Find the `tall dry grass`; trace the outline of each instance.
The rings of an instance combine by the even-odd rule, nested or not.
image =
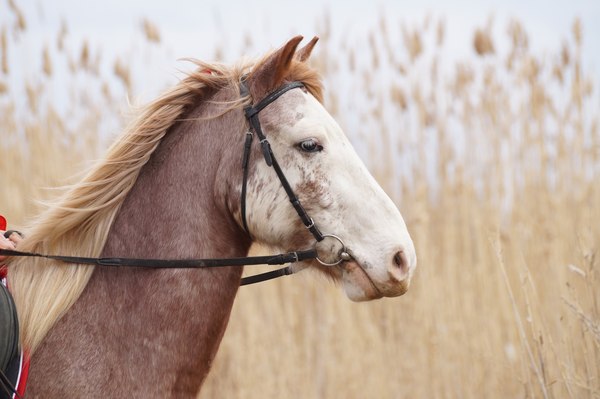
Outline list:
[[[582,66],[582,26],[576,20],[560,46],[541,55],[530,47],[526,27],[518,21],[508,22],[504,36],[494,36],[492,18],[472,33],[473,58],[459,62],[449,59],[445,47],[445,21],[429,17],[411,24],[393,24],[383,16],[363,43],[347,43],[336,37],[326,17],[317,27],[323,38],[314,63],[323,73],[329,88],[327,104],[356,144],[373,173],[399,204],[417,248],[419,267],[411,288],[404,297],[360,304],[350,303],[339,290],[313,272],[240,290],[223,344],[200,398],[290,398],[600,398],[600,291],[598,251],[600,247],[600,144],[597,78]],[[67,46],[68,29],[64,23],[57,35],[57,51],[43,50],[39,80],[21,82],[28,96],[27,110],[20,109],[11,82],[7,49],[28,23],[16,6],[10,23],[0,27],[0,132],[1,213],[18,226],[36,209],[31,199],[49,195],[39,188],[61,183],[106,145],[101,138],[103,118],[115,118],[124,99],[115,100],[113,78],[90,70],[95,49],[86,44]],[[79,79],[71,88],[71,104],[60,112],[46,100],[55,65],[63,61]],[[112,72],[128,91],[135,91],[127,62],[116,58]],[[146,19],[141,26],[150,44],[160,45],[160,30]],[[243,46],[253,46],[248,35]]]

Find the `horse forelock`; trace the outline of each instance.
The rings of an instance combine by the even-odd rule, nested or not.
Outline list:
[[[283,81],[288,82],[297,81],[302,82],[311,95],[313,95],[318,101],[322,103],[324,98],[322,80],[320,74],[305,61],[302,61],[294,59],[287,67],[287,69],[283,75]],[[278,88],[267,85],[258,90],[259,95],[253,100],[256,102],[260,101],[265,95]],[[271,52],[266,55],[260,60],[253,65],[252,70],[254,71],[262,68],[270,59],[274,52]],[[262,84],[258,81],[258,85]]]
[[[171,127],[181,120],[190,109],[201,101],[207,90],[218,90],[237,85],[242,76],[262,63],[241,63],[233,67],[193,60],[197,68],[160,97],[143,108],[109,149],[104,158],[97,162],[80,182],[69,187],[63,196],[47,206],[46,210],[30,223],[26,238],[18,248],[23,251],[93,257],[100,256],[115,217],[128,193],[134,185],[140,172]],[[18,308],[22,345],[32,353],[37,349],[50,329],[78,299],[86,286],[94,270],[94,266],[60,264],[43,258],[13,258],[8,261],[10,285]],[[283,78],[290,81],[302,81],[311,94],[322,101],[322,88],[319,75],[303,62],[293,61]],[[252,100],[243,98],[228,105],[230,110]]]
[[[323,87],[321,78],[315,69],[311,68],[306,62],[295,61],[291,64],[286,80],[293,81],[299,81],[303,83],[306,88],[319,102],[323,103]]]

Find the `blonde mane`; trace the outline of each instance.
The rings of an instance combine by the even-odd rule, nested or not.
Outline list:
[[[22,251],[90,257],[99,257],[104,246],[112,223],[124,200],[136,181],[141,170],[171,126],[183,118],[187,110],[201,99],[207,89],[217,89],[237,84],[243,73],[249,69],[248,64],[229,67],[195,61],[199,68],[184,78],[181,82],[144,108],[109,149],[105,157],[94,166],[81,182],[73,186],[54,204],[32,222],[26,238],[18,248]],[[18,310],[22,346],[32,353],[37,349],[50,329],[67,311],[81,295],[93,273],[95,267],[60,263],[41,258],[11,258],[9,262],[9,282]],[[289,70],[288,79],[304,81],[308,89],[317,99],[322,100],[320,80],[316,72],[303,63],[295,62]],[[235,107],[242,103],[242,99],[229,107]]]

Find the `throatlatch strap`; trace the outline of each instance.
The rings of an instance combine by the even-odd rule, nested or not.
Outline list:
[[[249,166],[250,152],[253,136],[252,131],[247,131],[246,136],[244,147],[244,153],[242,161],[243,177],[240,204],[241,202],[241,216],[244,229],[250,236],[250,232],[247,224],[246,211],[247,182]]]

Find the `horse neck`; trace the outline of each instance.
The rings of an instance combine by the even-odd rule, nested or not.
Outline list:
[[[246,253],[251,242],[236,220],[234,214],[239,206],[239,186],[242,178],[240,164],[243,139],[243,117],[241,113],[229,112],[217,118],[206,118],[218,113],[214,104],[206,101],[172,127],[141,171],[135,185],[124,202],[113,224],[104,253],[125,253],[132,256],[146,257],[150,255],[163,258],[169,256],[180,258],[191,257],[231,257]],[[222,95],[211,99],[215,101],[225,101]]]
[[[240,154],[234,149],[241,148],[243,139],[239,128],[243,120],[232,112],[225,116],[209,120],[183,122],[171,129],[144,168],[118,214],[111,230],[103,255],[160,258],[224,258],[245,256],[251,242],[232,215],[231,204],[236,202],[235,182],[239,173]],[[116,272],[103,269],[97,271],[97,278],[111,287],[112,302],[122,301],[127,308],[122,317],[137,319],[133,326],[140,326],[139,331],[131,331],[131,325],[119,332],[111,332],[130,342],[133,348],[142,342],[140,336],[156,344],[152,350],[153,364],[162,364],[161,370],[186,370],[185,375],[174,376],[178,381],[176,385],[194,391],[204,379],[224,332],[242,272],[240,267],[196,270],[165,270],[153,271],[133,269]],[[210,109],[200,107],[189,115],[190,119],[211,114]]]

